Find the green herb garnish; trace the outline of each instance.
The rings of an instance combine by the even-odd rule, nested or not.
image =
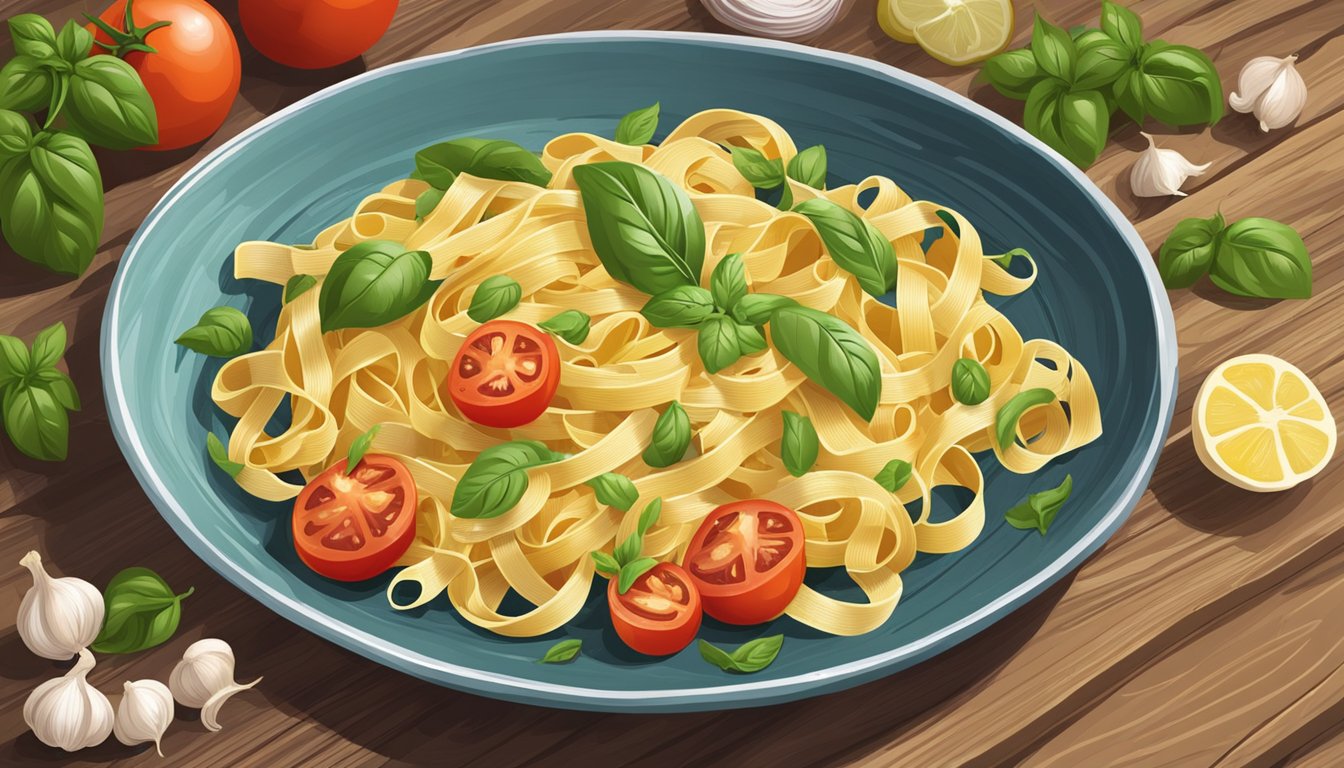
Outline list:
[[[783,634],[748,641],[730,654],[704,640],[700,640],[698,646],[703,659],[711,664],[727,672],[744,673],[753,673],[765,669],[774,661],[782,647]]]
[[[1015,528],[1030,530],[1034,529],[1044,536],[1063,504],[1071,494],[1073,486],[1071,475],[1067,475],[1061,484],[1053,489],[1030,494],[1027,500],[1008,510],[1005,516],[1006,521]]]

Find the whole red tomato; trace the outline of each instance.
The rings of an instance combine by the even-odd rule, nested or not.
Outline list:
[[[167,150],[191,145],[206,139],[222,125],[239,91],[241,70],[239,50],[232,31],[220,14],[204,0],[118,0],[100,15],[98,24],[87,27],[96,35],[92,54],[112,53],[121,57],[137,71],[154,103],[158,122],[159,143],[142,149]]]
[[[286,66],[305,69],[318,69],[334,66],[358,57],[371,47],[388,29],[397,7],[397,0],[239,0],[239,12],[245,34],[254,47],[267,58]]]

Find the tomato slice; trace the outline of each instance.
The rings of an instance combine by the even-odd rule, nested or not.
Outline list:
[[[446,384],[449,396],[462,414],[474,422],[488,427],[509,428],[530,423],[542,414],[554,398],[559,382],[559,356],[555,343],[548,334],[528,324],[509,320],[493,320],[482,325],[468,336],[455,357]]]
[[[689,544],[683,562],[692,582],[701,594],[705,612],[723,622],[738,625],[760,624],[778,617],[798,593],[806,570],[805,539],[800,520],[794,511],[769,500],[746,500],[720,506],[706,517]]]
[[[699,629],[702,618],[700,595],[684,570],[674,563],[659,563],[637,579],[624,594],[619,594],[617,578],[609,579],[608,600],[612,621],[618,635],[631,649],[646,655],[663,656],[676,653],[691,643]]]
[[[410,473],[400,461],[384,455],[366,455],[351,474],[346,475],[347,460],[342,460],[311,480],[296,499],[292,523],[293,542],[300,559],[318,574],[338,581],[358,581],[371,578],[393,566],[409,547],[414,537],[417,491]]]

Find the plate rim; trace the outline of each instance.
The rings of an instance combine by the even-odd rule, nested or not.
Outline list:
[[[308,631],[388,667],[442,685],[492,697],[545,706],[605,711],[687,711],[759,706],[823,693],[889,674],[947,650],[1007,616],[1068,573],[1104,544],[1126,519],[1147,487],[1171,426],[1178,380],[1174,316],[1147,247],[1125,215],[1082,171],[1020,127],[974,101],[932,81],[869,58],[789,42],[701,32],[603,30],[531,36],[423,56],[378,67],[326,87],[256,122],[212,151],[176,181],[148,213],[120,259],[102,318],[100,353],[104,395],[112,431],[132,471],[156,509],[183,542],[212,569],[255,600]],[[1064,553],[996,600],[958,620],[909,643],[857,660],[783,678],[711,686],[641,690],[615,690],[554,683],[454,664],[403,648],[331,616],[261,581],[215,547],[196,526],[153,467],[130,414],[119,367],[118,326],[127,269],[165,211],[223,161],[290,116],[363,83],[449,61],[512,48],[562,43],[667,41],[747,50],[814,60],[893,80],[981,119],[1033,149],[1075,182],[1117,229],[1141,267],[1157,332],[1157,427],[1145,448],[1138,469],[1110,509]]]

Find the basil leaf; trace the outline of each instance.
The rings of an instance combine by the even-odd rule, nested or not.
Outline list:
[[[760,189],[773,189],[784,183],[785,172],[781,158],[767,158],[757,150],[745,147],[730,146],[732,163],[742,176],[754,187]]]
[[[553,334],[558,336],[571,345],[583,344],[590,332],[590,317],[586,314],[577,310],[566,310],[541,323],[539,327]]]
[[[1108,0],[1103,0],[1100,23],[1101,31],[1109,37],[1122,45],[1132,56],[1138,54],[1143,45],[1141,21],[1137,15],[1128,9]]]
[[[614,560],[623,567],[638,559],[642,548],[642,535],[637,531],[632,533],[620,544],[615,547],[613,551]]]
[[[107,654],[121,654],[138,652],[161,644],[171,637],[179,625],[182,600],[194,593],[194,586],[178,596],[160,576],[147,568],[134,567],[123,570],[114,577],[104,591],[105,614],[103,626],[89,649],[95,652]]]
[[[62,461],[67,457],[69,424],[67,411],[47,388],[16,382],[5,388],[3,398],[3,421],[5,430],[14,446],[22,453],[32,458],[47,461]]]
[[[999,447],[1005,450],[1015,442],[1018,421],[1025,412],[1032,408],[1054,402],[1057,397],[1052,390],[1044,388],[1034,388],[1019,392],[999,409],[995,418],[995,431]]]
[[[689,417],[679,403],[674,401],[668,407],[658,418],[653,429],[651,443],[641,455],[647,465],[657,468],[667,467],[681,460],[690,446],[692,435]]]
[[[662,506],[662,498],[658,497],[646,505],[641,514],[637,524],[637,532],[641,537],[647,533],[657,521],[660,515]]]
[[[697,285],[680,285],[654,295],[639,312],[656,328],[696,327],[714,312],[714,302],[711,292]]]
[[[743,355],[738,340],[736,324],[730,317],[715,315],[708,318],[699,325],[697,336],[697,347],[703,365],[708,373],[714,374],[734,363]]]
[[[618,576],[618,593],[625,594],[641,576],[657,565],[658,561],[653,558],[643,557],[627,563],[621,567]]]
[[[620,565],[612,556],[600,551],[594,551],[589,554],[595,562],[595,567],[597,571],[609,577],[614,576],[620,571]]]
[[[381,429],[381,425],[375,424],[366,432],[357,437],[352,443],[348,451],[345,474],[349,475],[353,473],[365,456],[373,440]]]
[[[13,42],[15,54],[21,56],[27,56],[41,59],[55,56],[57,52],[56,32],[48,20],[38,14],[24,13],[10,18],[8,24],[10,35]]]
[[[629,511],[638,498],[638,491],[629,477],[615,472],[608,472],[590,479],[585,483],[594,489],[597,501],[604,505],[614,507],[624,511]]]
[[[322,330],[326,332],[346,328],[365,328],[376,327],[396,320],[414,311],[427,301],[440,282],[428,279],[433,264],[426,251],[407,251],[398,243],[382,240],[370,240],[355,245],[340,254],[333,262],[320,290],[319,303]]]
[[[652,139],[659,122],[660,112],[660,103],[656,102],[651,106],[633,111],[625,115],[618,124],[615,134],[615,140],[619,143],[636,146],[641,146],[649,143]]]
[[[897,279],[897,262],[892,244],[876,227],[844,207],[822,198],[814,198],[798,205],[793,210],[809,219],[818,232],[829,255],[840,267],[854,275],[863,289],[874,297],[881,297],[893,290]]]
[[[951,376],[951,393],[955,400],[966,405],[978,405],[988,399],[990,392],[990,378],[984,367],[976,360],[969,358],[961,358],[954,363]]]
[[[912,466],[909,462],[898,459],[893,459],[882,468],[875,477],[876,482],[891,493],[897,493],[910,479],[912,475]]]
[[[819,451],[819,437],[810,419],[790,411],[783,411],[783,434],[781,442],[781,458],[786,469],[793,477],[800,477],[808,472],[816,461]]]
[[[790,160],[787,166],[787,176],[810,187],[821,190],[825,188],[825,184],[827,173],[827,154],[823,145],[814,145],[799,152]]]
[[[296,274],[289,279],[286,283],[283,296],[283,302],[288,304],[312,288],[317,284],[317,279],[311,275],[303,274]]]
[[[725,313],[739,299],[747,293],[748,287],[742,259],[739,253],[726,255],[717,265],[711,274],[711,295],[714,306]]]
[[[505,275],[495,275],[484,280],[477,288],[471,300],[467,313],[474,322],[483,323],[497,318],[516,308],[521,299],[522,289],[518,282]]]
[[[67,343],[67,335],[64,323],[58,322],[38,332],[31,347],[31,365],[34,370],[54,366],[64,355]]]
[[[1221,82],[1213,65],[1205,54],[1187,46],[1172,45],[1157,39],[1144,47],[1139,66],[1115,82],[1114,91],[1119,107],[1140,124],[1148,115],[1167,125],[1176,126],[1217,123],[1223,113],[1223,98]]]
[[[1028,530],[1035,529],[1044,536],[1063,504],[1071,495],[1073,484],[1071,475],[1067,475],[1061,484],[1056,488],[1031,494],[1025,502],[1019,504],[1008,510],[1005,516],[1006,521],[1015,528]]]
[[[9,110],[0,110],[0,164],[16,157],[26,155],[32,147],[33,139],[30,124],[27,117],[17,112]]]
[[[1211,281],[1220,288],[1236,295],[1260,298],[1289,299],[1309,298],[1312,293],[1312,264],[1304,243],[1296,231],[1280,222],[1258,217],[1240,220],[1227,227],[1218,240],[1210,273]]]
[[[206,443],[208,453],[213,462],[222,470],[231,477],[236,478],[244,467],[241,463],[232,461],[228,458],[227,449],[216,435],[212,432],[207,434]]]
[[[800,306],[786,306],[775,310],[771,317],[771,336],[778,351],[814,382],[834,395],[849,406],[866,421],[872,420],[881,392],[881,379],[877,356],[861,335],[838,318],[823,312]]]
[[[195,326],[185,331],[176,339],[175,343],[202,354],[219,357],[231,358],[249,351],[253,341],[253,332],[247,317],[236,308],[226,306],[212,308],[206,311]]]
[[[573,176],[580,189],[591,242],[601,262],[611,276],[653,296],[680,285],[699,286],[705,251],[705,227],[686,193],[661,176],[639,165],[621,162],[605,162],[575,166]]]
[[[0,166],[0,228],[9,244],[23,257],[58,272],[77,275],[85,270],[95,254],[103,227],[103,204],[102,181],[96,161],[87,143],[74,135],[39,133],[26,156],[15,157]]]
[[[490,140],[475,138],[461,138],[428,146],[415,154],[416,172],[419,178],[439,189],[447,190],[459,174],[464,173],[481,178],[506,181],[518,181],[544,187],[549,184],[552,174],[535,154],[513,142],[502,140]]]
[[[752,640],[742,645],[731,654],[727,653],[704,640],[700,640],[698,646],[703,659],[713,665],[727,672],[750,673],[759,671],[769,666],[777,656],[782,646],[783,634]]]
[[[1086,41],[1077,44],[1077,60],[1073,85],[1074,90],[1097,89],[1110,85],[1133,66],[1133,54],[1121,44],[1104,35],[1088,37]]]
[[[1037,64],[1042,72],[1067,83],[1073,80],[1076,56],[1075,43],[1065,30],[1047,22],[1038,14],[1035,18],[1030,48]]]
[[[756,326],[764,324],[769,321],[771,314],[777,309],[787,306],[797,306],[797,302],[789,297],[770,294],[746,294],[733,303],[729,311],[731,315],[738,323],[750,326]]]
[[[765,351],[768,347],[765,337],[757,326],[738,324],[734,323],[739,351],[744,356],[758,354]]]
[[[94,40],[93,35],[82,25],[72,20],[68,20],[56,37],[56,51],[60,58],[73,65],[89,56]]]
[[[1086,168],[1094,162],[1106,143],[1110,113],[1104,97],[1096,91],[1070,92],[1064,84],[1056,80],[1044,80],[1032,88],[1027,100],[1024,115],[1024,125],[1026,129],[1080,168]]]
[[[0,390],[17,381],[24,379],[33,369],[30,352],[27,346],[19,339],[13,336],[0,334]]]
[[[536,441],[519,440],[494,445],[483,450],[467,469],[456,486],[450,506],[450,513],[455,517],[477,519],[498,517],[513,508],[522,497],[528,486],[527,469],[555,461],[556,457],[544,444]]]
[[[58,403],[68,411],[78,411],[82,406],[76,389],[73,382],[67,374],[53,368],[46,368],[30,374],[30,386],[41,387],[54,397]]]
[[[1224,220],[1220,213],[1209,219],[1189,218],[1178,223],[1159,250],[1159,269],[1164,285],[1169,289],[1177,289],[1191,286],[1202,276],[1207,273],[1212,264],[1219,237],[1224,228]]]
[[[992,87],[1005,97],[1017,100],[1025,100],[1031,88],[1046,75],[1037,64],[1032,50],[1023,48],[995,55],[986,61],[982,70],[983,76]]]
[[[421,221],[431,213],[432,213],[446,194],[446,190],[435,187],[431,187],[418,195],[415,202],[415,216],[417,221]]]
[[[580,654],[582,643],[581,639],[566,639],[557,643],[547,650],[537,663],[553,664],[570,662]]]
[[[0,108],[22,112],[32,112],[47,107],[50,103],[54,76],[51,71],[42,66],[42,59],[25,55],[19,55],[7,62],[0,70]]]
[[[114,149],[124,149],[155,144],[158,140],[158,125],[154,104],[135,70],[123,60],[111,55],[96,55],[74,61],[74,68],[69,81],[69,94],[62,114],[66,119],[70,129],[93,144]]]

